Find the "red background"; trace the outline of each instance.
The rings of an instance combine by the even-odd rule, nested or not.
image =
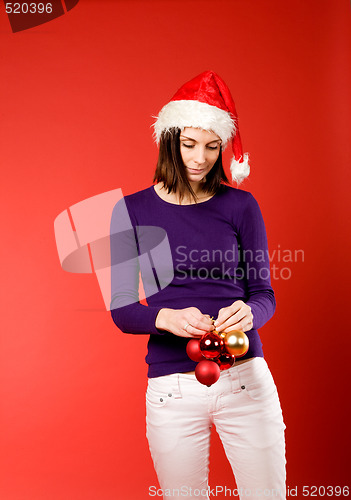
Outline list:
[[[13,34],[2,4],[0,12],[1,100],[1,268],[1,432],[0,497],[5,500],[99,500],[149,498],[148,487],[157,484],[145,436],[144,411],[146,337],[120,334],[105,310],[95,276],[64,273],[60,267],[54,241],[53,220],[66,207],[92,196],[121,186],[125,195],[151,185],[157,154],[150,128],[154,116],[184,82],[206,69],[213,69],[228,83],[236,102],[244,148],[251,154],[252,175],[241,187],[252,192],[259,202],[266,222],[270,250],[304,250],[304,262],[283,263],[274,258],[275,266],[291,268],[291,279],[273,279],[278,305],[274,318],[260,331],[267,360],[277,383],[286,422],[288,484],[302,499],[302,486],[348,485],[349,440],[348,389],[350,340],[348,314],[350,232],[349,228],[350,108],[350,3],[346,0],[306,0],[133,1],[81,1],[70,12],[48,23]],[[235,487],[220,443],[213,434],[210,484]]]

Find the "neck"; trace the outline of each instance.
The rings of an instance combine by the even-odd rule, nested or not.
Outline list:
[[[190,182],[191,187],[196,195],[196,196],[200,196],[203,192],[202,187],[202,183],[196,182]]]
[[[168,193],[163,184],[163,182],[159,182],[159,183],[155,185],[156,190],[159,194],[162,197],[166,200],[179,204],[180,203],[179,194],[177,193]],[[192,188],[193,188],[198,200],[203,200],[212,197],[207,193],[203,193],[201,187],[200,189],[199,183],[190,183]],[[193,204],[194,201],[191,195],[186,196],[182,200],[181,204]]]

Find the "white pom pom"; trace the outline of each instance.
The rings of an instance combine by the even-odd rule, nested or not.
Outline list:
[[[232,180],[237,183],[240,184],[245,178],[249,176],[250,170],[249,161],[249,157],[248,153],[244,153],[244,156],[242,161],[235,160],[235,158],[232,159],[230,169],[232,176]]]

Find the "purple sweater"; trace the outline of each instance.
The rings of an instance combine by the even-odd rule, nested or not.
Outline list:
[[[155,323],[156,317],[161,308],[179,309],[193,306],[216,319],[219,309],[230,305],[236,300],[243,300],[251,307],[253,316],[253,329],[247,332],[249,340],[249,351],[242,359],[258,356],[263,357],[262,344],[257,330],[271,318],[275,309],[275,296],[270,282],[269,261],[266,232],[259,205],[251,193],[222,184],[220,189],[210,200],[192,205],[178,205],[167,202],[160,198],[152,186],[126,197],[118,202],[113,213],[111,223],[112,292],[111,313],[114,322],[122,332],[136,334],[149,334],[147,359],[149,377],[156,377],[168,374],[194,370],[196,364],[186,355],[186,345],[190,338],[180,337],[156,328]],[[162,249],[168,249],[174,275],[160,272],[161,263],[167,260],[165,250],[162,255],[151,251],[144,251],[136,241],[145,226],[156,231],[149,243],[149,250],[162,240],[162,235],[166,235]],[[140,303],[138,291],[139,269],[137,254],[149,256],[151,280],[141,272],[147,299],[147,306]],[[123,206],[129,220],[121,222]],[[131,240],[137,250],[131,251]],[[152,290],[151,281],[158,283]],[[112,238],[116,233],[120,235],[117,239]]]

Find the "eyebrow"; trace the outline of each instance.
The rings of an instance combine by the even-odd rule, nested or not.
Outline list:
[[[185,136],[181,134],[180,137],[181,138],[188,140],[190,140],[194,142],[198,142],[193,138],[192,138]],[[210,144],[214,142],[222,142],[222,140],[220,139],[216,139],[218,140],[213,140],[208,142],[207,144]]]

